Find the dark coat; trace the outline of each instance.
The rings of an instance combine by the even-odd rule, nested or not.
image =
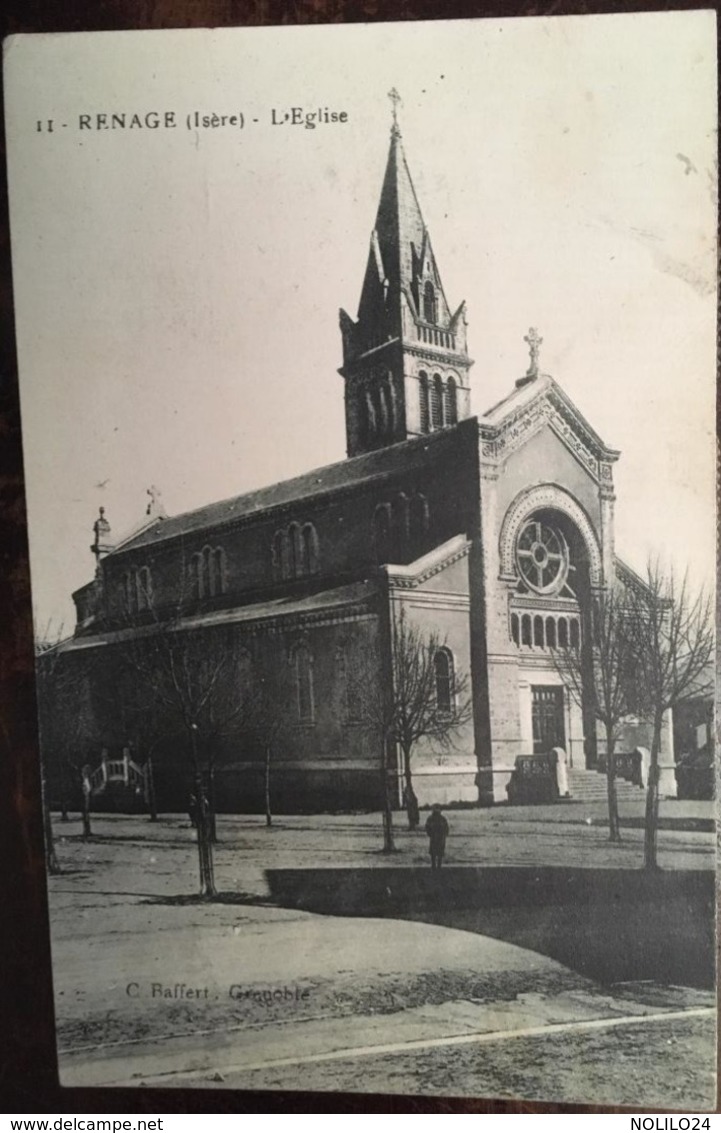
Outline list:
[[[426,832],[430,839],[431,848],[444,849],[446,839],[449,833],[449,824],[443,815],[438,812],[433,812],[426,821],[425,828]]]

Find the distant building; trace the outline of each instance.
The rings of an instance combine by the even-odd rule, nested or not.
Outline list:
[[[423,743],[415,757],[414,781],[420,802],[503,802],[516,757],[562,747],[568,756],[570,792],[579,791],[597,762],[596,725],[590,712],[575,705],[553,666],[550,649],[586,638],[591,595],[618,575],[632,584],[635,577],[614,555],[614,466],[619,453],[606,445],[553,378],[540,369],[541,338],[534,329],[526,336],[531,362],[504,399],[479,418],[471,417],[466,305],[449,305],[395,122],[356,320],[341,312],[348,459],[292,479],[175,517],[164,516],[153,491],[146,524],[115,545],[104,514],[95,524],[96,578],[74,594],[78,626],[62,661],[78,669],[88,721],[88,760],[128,744],[123,706],[108,695],[114,649],[127,631],[128,611],[139,628],[181,606],[183,632],[195,635],[223,632],[238,658],[238,682],[272,669],[278,680],[277,710],[285,723],[283,751],[274,756],[274,792],[279,810],[362,809],[379,805],[378,751],[354,704],[353,674],[364,659],[373,657],[379,682],[392,680],[391,634],[399,612],[445,641],[436,659],[436,697],[447,696],[453,669],[470,673],[474,717],[447,752]],[[218,766],[218,805],[232,809],[257,807],[262,793],[262,758],[239,736],[228,736]],[[182,807],[187,796],[187,768],[174,739],[155,752],[156,776],[164,806]],[[671,734],[665,729],[665,756],[672,758]]]

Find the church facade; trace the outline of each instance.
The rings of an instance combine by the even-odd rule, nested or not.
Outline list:
[[[84,707],[86,762],[97,763],[100,752],[132,746],[143,760],[142,739],[133,735],[122,703],[97,691],[112,682],[113,656],[131,633],[149,633],[172,610],[177,630],[196,641],[221,641],[237,661],[238,687],[258,673],[271,673],[280,728],[273,763],[275,806],[286,811],[374,809],[379,803],[379,747],[354,696],[353,674],[370,666],[379,685],[394,680],[393,636],[399,617],[442,642],[435,660],[437,698],[449,695],[454,674],[467,676],[473,715],[443,748],[422,740],[414,756],[414,786],[420,802],[504,802],[516,756],[564,749],[571,774],[596,768],[600,738],[589,707],[575,703],[552,662],[552,649],[567,644],[584,646],[592,595],[618,577],[632,585],[635,576],[617,559],[614,546],[614,464],[620,455],[602,440],[557,383],[540,369],[540,335],[529,330],[530,365],[503,400],[480,417],[471,416],[466,306],[449,304],[395,122],[356,320],[341,311],[347,459],[302,476],[174,517],[151,513],[142,528],[117,544],[103,514],[95,524],[96,577],[74,595],[78,621],[73,638],[61,646],[63,664],[76,669]],[[260,806],[264,766],[260,753],[230,728],[218,764],[218,808],[240,810]],[[189,778],[176,741],[169,737],[153,749],[156,778],[165,807],[184,806]]]

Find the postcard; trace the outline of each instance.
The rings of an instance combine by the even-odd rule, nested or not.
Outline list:
[[[4,51],[13,276],[35,622],[40,747],[60,1078],[64,1086],[175,1086],[395,1093],[700,1110],[716,1106],[714,644],[716,267],[716,15],[686,11],[506,20],[13,36]]]

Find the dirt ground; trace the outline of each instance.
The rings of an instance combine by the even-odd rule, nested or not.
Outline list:
[[[197,845],[184,815],[151,823],[144,816],[93,816],[93,839],[83,843],[77,821],[54,823],[63,873],[50,879],[53,955],[62,1082],[67,1085],[148,1083],[248,1088],[335,1089],[577,1101],[663,1107],[710,1108],[714,1103],[713,994],[698,989],[652,985],[604,987],[544,954],[464,928],[404,918],[321,915],[298,907],[279,907],[268,883],[268,871],[295,869],[386,869],[377,816],[282,817],[269,832],[258,817],[221,816],[215,862],[219,902],[197,899]],[[450,812],[453,864],[572,861],[588,868],[639,868],[640,831],[630,830],[622,847],[609,846],[600,813],[563,807],[500,813]],[[696,870],[714,863],[709,816],[676,807],[677,825],[660,833],[662,862]],[[425,838],[400,828],[393,869],[425,869]]]

